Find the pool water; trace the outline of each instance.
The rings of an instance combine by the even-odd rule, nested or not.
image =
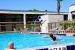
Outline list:
[[[47,34],[37,34],[33,33],[35,34],[25,33],[20,33],[16,32],[18,33],[4,33],[0,34],[0,50],[5,50],[3,49],[8,47],[8,42],[11,42],[9,41],[14,42],[14,47],[18,49],[24,48],[28,48],[35,47],[44,46],[55,45],[54,43],[53,45],[51,38],[45,38],[42,36],[50,36]],[[54,35],[58,38],[56,39],[64,39],[62,40],[64,41],[60,41],[58,40],[57,43],[58,44],[63,44],[70,43],[74,43],[75,41],[75,37],[74,36],[70,36],[58,35]]]

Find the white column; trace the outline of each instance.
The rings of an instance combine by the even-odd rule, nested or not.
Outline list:
[[[48,15],[42,15],[41,18],[43,21],[41,27],[41,32],[44,33],[48,33]]]
[[[24,24],[24,28],[26,28],[26,14],[23,14],[23,18]]]
[[[68,15],[68,20],[71,21],[72,21],[72,15],[70,11]]]

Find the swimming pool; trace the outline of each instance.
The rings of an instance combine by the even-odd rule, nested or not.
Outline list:
[[[42,46],[55,45],[54,43],[53,45],[51,38],[43,38],[43,36],[48,36],[48,34],[40,34],[32,33],[34,34],[28,33],[20,33],[18,32],[14,33],[11,32],[7,33],[1,33],[0,36],[0,50],[4,50],[3,49],[8,47],[8,42],[13,41],[11,42],[15,42],[14,43],[15,48],[19,49],[24,48],[29,48]],[[75,43],[75,37],[74,36],[70,36],[58,35],[54,35],[59,39],[63,39],[63,41],[57,41],[57,44],[64,44],[71,43]]]

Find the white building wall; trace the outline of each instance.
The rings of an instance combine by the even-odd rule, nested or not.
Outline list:
[[[48,23],[57,22],[65,21],[64,20],[64,16],[62,15],[48,15],[49,19],[48,17]]]
[[[64,20],[64,16],[62,15],[48,15],[48,23],[52,23],[51,24],[51,28],[50,27],[50,25],[49,27],[48,25],[49,29],[52,29],[52,30],[56,28],[58,28],[62,29],[62,27],[61,27],[59,22],[65,21]]]
[[[70,21],[72,21],[72,16],[71,12],[74,11],[75,11],[75,5],[69,7],[68,19]]]
[[[46,33],[48,33],[48,23],[49,23],[60,22],[64,21],[64,16],[62,15],[44,15],[42,16],[41,17],[42,21],[43,20],[42,24],[43,23],[41,26],[41,32]],[[56,25],[53,24],[52,26],[54,27]],[[59,27],[59,23],[57,25],[57,27]]]
[[[75,11],[75,5],[71,6],[69,8],[69,12]]]
[[[41,18],[42,22],[40,23],[42,23],[41,28],[41,32],[44,33],[48,33],[48,15],[42,15]]]

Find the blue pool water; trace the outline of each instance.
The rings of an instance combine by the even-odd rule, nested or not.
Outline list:
[[[0,34],[0,50],[5,50],[3,49],[8,47],[8,42],[12,41],[13,43],[14,41],[14,47],[18,49],[25,48],[37,47],[41,46],[45,46],[54,45],[52,42],[51,38],[43,38],[43,36],[48,36],[48,34],[37,34],[23,33],[4,33]],[[54,35],[59,39],[63,39],[63,41],[57,41],[57,44],[63,44],[70,43],[74,43],[75,41],[75,37],[74,36],[70,36],[58,35]]]

